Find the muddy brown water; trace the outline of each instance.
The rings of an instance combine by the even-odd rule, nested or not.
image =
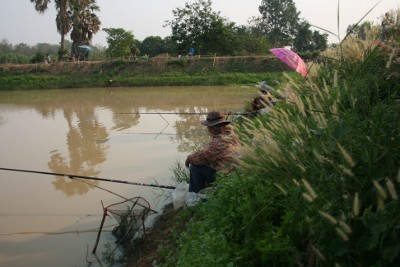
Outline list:
[[[171,168],[178,162],[183,163],[187,155],[208,138],[206,131],[200,122],[205,116],[166,113],[208,112],[215,109],[223,112],[242,111],[245,105],[257,91],[255,87],[159,87],[155,88],[106,88],[0,92],[0,168],[10,168],[117,179],[131,182],[156,183],[164,185],[173,185]],[[0,170],[0,266],[24,267],[37,266],[45,267],[64,266],[108,266],[102,256],[108,246],[115,247],[115,238],[110,232],[116,225],[115,218],[107,216],[96,254],[91,254],[103,213],[102,205],[108,205],[122,201],[120,197],[109,192],[113,192],[126,198],[141,196],[149,202],[153,210],[161,211],[163,206],[171,200],[171,190],[163,190],[149,187],[94,181],[95,187],[60,176],[4,171]],[[155,215],[148,217],[147,225],[154,219]]]

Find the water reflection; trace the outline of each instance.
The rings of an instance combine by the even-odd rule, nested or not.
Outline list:
[[[7,103],[36,110],[44,119],[60,120],[61,113],[67,126],[66,141],[67,150],[63,152],[61,146],[50,151],[49,156],[48,167],[51,172],[89,176],[99,176],[101,164],[107,160],[107,155],[110,144],[110,132],[119,132],[128,131],[136,127],[141,120],[152,122],[159,131],[155,131],[156,139],[169,125],[168,118],[163,121],[156,123],[154,117],[140,114],[140,111],[170,112],[181,113],[171,124],[174,132],[168,133],[170,141],[178,145],[178,152],[191,152],[202,144],[207,136],[203,126],[199,122],[201,118],[197,115],[185,115],[185,113],[205,113],[212,109],[218,109],[223,112],[239,110],[244,106],[245,96],[250,96],[252,92],[241,91],[238,95],[238,89],[222,87],[200,87],[187,89],[183,88],[88,89],[70,90],[53,90],[42,92],[35,91],[15,92],[1,92],[1,103]],[[85,194],[93,187],[64,177],[57,177],[53,183],[55,189],[63,192],[68,196]],[[105,125],[106,117],[110,117],[111,125]],[[0,126],[6,122],[0,120]],[[243,101],[237,100],[243,97]],[[99,182],[93,182],[96,186]]]
[[[257,88],[252,91],[238,88],[218,87],[168,88],[150,88],[80,89],[8,92],[0,91],[0,147],[8,153],[0,153],[0,167],[28,169],[96,177],[105,177],[135,182],[171,184],[169,168],[180,157],[185,158],[186,154],[208,140],[207,130],[200,123],[204,116],[183,114],[192,112],[205,113],[215,108],[222,112],[240,111],[247,99],[251,99]],[[0,213],[2,226],[0,234],[0,266],[49,267],[61,262],[66,266],[87,266],[85,259],[88,244],[93,244],[96,237],[96,231],[81,232],[87,229],[96,229],[101,219],[103,210],[100,200],[106,205],[119,202],[121,198],[102,190],[95,190],[97,185],[124,196],[142,196],[152,204],[152,208],[160,212],[164,203],[158,205],[159,195],[150,188],[92,181],[93,186],[69,178],[0,172]],[[146,115],[142,112],[179,113],[171,115]],[[49,232],[64,233],[57,235],[44,235]],[[116,224],[111,218],[106,225]],[[105,234],[101,241],[107,241]],[[8,233],[20,233],[4,236]],[[77,235],[71,234],[76,229]]]
[[[62,108],[64,117],[67,123],[69,129],[66,138],[69,155],[63,156],[61,152],[57,151],[52,151],[48,165],[49,169],[53,172],[60,173],[77,174],[96,177],[100,171],[95,168],[106,160],[106,150],[108,146],[106,142],[98,142],[98,140],[106,140],[109,135],[106,128],[98,119],[95,115],[95,103],[77,99],[72,103],[70,103]],[[58,177],[53,183],[55,189],[63,191],[68,196],[78,194],[80,195],[89,192],[89,185],[77,182],[64,177]],[[92,184],[98,184],[97,181]]]

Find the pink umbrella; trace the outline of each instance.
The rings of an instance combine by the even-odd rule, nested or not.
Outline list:
[[[304,77],[308,76],[307,75],[307,69],[306,65],[302,59],[294,52],[288,49],[284,48],[274,48],[269,50],[277,57],[285,63],[291,68],[302,75]]]

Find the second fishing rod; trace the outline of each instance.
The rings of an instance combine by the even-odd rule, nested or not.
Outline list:
[[[79,175],[69,174],[50,172],[40,171],[28,170],[24,169],[2,168],[0,166],[0,170],[18,172],[33,173],[37,174],[50,175],[56,176],[65,177],[72,179],[76,178],[100,181],[118,183],[125,184],[141,186],[154,187],[168,189],[175,189],[175,187],[171,186],[155,184],[142,183],[136,182],[132,182],[124,180],[109,179],[107,178],[94,177]]]

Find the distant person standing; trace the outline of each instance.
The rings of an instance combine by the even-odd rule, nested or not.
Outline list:
[[[45,58],[45,62],[49,64],[51,63],[51,59],[48,53],[46,53]]]
[[[194,56],[195,51],[193,47],[190,47],[189,52],[189,56],[192,57]]]

